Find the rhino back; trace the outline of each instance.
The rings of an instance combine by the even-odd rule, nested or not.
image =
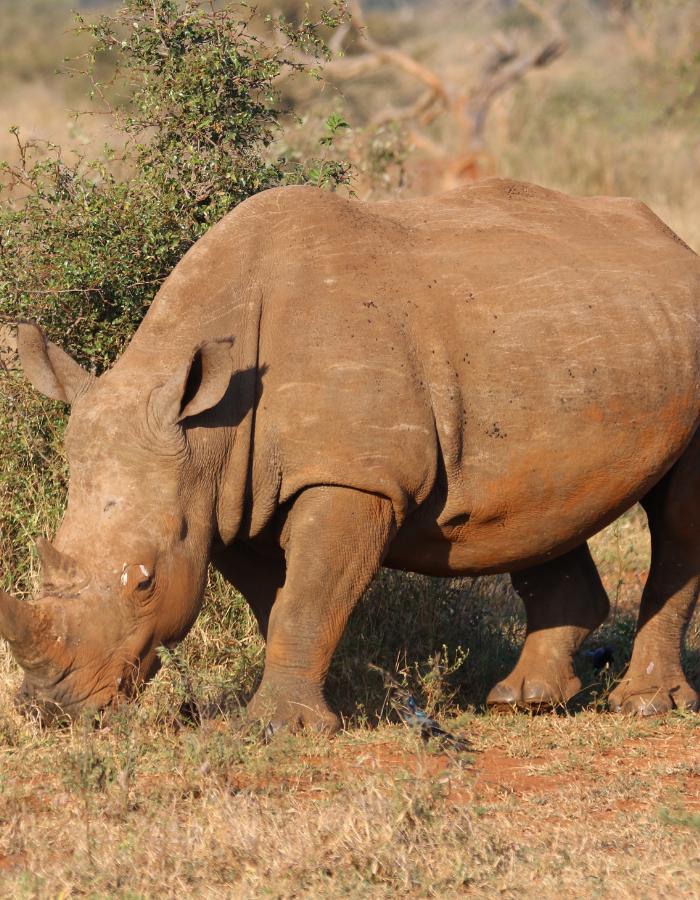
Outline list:
[[[387,494],[394,502],[399,519],[429,499],[430,514],[453,543],[469,545],[461,568],[502,567],[503,558],[541,555],[562,544],[579,541],[635,501],[667,470],[688,442],[698,420],[698,303],[700,299],[700,262],[642,203],[602,198],[578,199],[520,183],[493,180],[431,200],[367,205],[304,189],[287,194],[267,235],[272,277],[264,287],[259,360],[265,371],[255,427],[264,445],[275,445],[283,500],[309,484],[339,483]]]

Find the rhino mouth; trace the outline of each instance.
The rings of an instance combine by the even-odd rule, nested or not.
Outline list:
[[[24,672],[24,680],[15,699],[15,707],[24,714],[42,724],[74,721],[87,715],[99,715],[104,711],[134,698],[160,667],[155,638],[150,629],[143,632],[131,629],[120,620],[106,617],[104,605],[96,600],[86,608],[84,602],[62,596],[43,595],[34,600],[22,601],[0,590],[0,635],[7,640],[14,657]],[[99,621],[104,628],[89,630],[88,621]]]
[[[105,713],[132,700],[139,694],[158,668],[157,658],[145,674],[143,667],[135,665],[128,668],[127,673],[106,684],[95,679],[82,678],[82,686],[79,681],[81,669],[71,669],[49,683],[33,679],[27,673],[15,698],[15,706],[22,714],[43,726],[53,724],[68,724],[77,720],[91,717],[101,722]]]
[[[57,725],[68,725],[80,718],[93,716],[99,718],[102,713],[122,700],[127,701],[127,696],[120,697],[119,691],[106,689],[77,691],[62,679],[48,689],[43,685],[35,685],[25,678],[15,698],[15,708],[26,717],[42,726]]]

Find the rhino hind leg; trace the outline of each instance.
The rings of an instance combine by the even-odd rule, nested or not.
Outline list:
[[[511,673],[491,690],[487,698],[488,707],[500,711],[512,711],[518,709],[549,709],[569,701],[581,688],[581,683],[574,671],[573,658],[584,639],[605,620],[609,609],[609,601],[587,546],[583,544],[564,555],[546,563],[511,575],[513,584],[524,603],[527,617],[527,632],[519,660]]]
[[[276,598],[269,617],[265,667],[262,681],[248,708],[251,716],[267,723],[268,732],[305,727],[332,732],[339,729],[341,723],[324,698],[324,685],[331,659],[352,611],[379,568],[395,530],[393,508],[388,500],[380,496],[335,486],[319,486],[304,490],[294,502],[285,527],[283,538],[286,560],[286,579]]]
[[[697,710],[700,706],[700,696],[688,682],[682,669],[681,654],[685,634],[700,591],[700,436],[696,436],[692,444],[677,464],[642,502],[647,514],[651,536],[652,562],[641,600],[637,629],[631,660],[624,677],[609,697],[609,706],[614,711],[647,715],[663,713],[675,708]]]

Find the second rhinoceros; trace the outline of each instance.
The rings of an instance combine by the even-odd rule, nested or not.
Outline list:
[[[198,615],[209,562],[248,598],[267,641],[264,678],[252,702],[252,714],[269,716],[272,725],[338,727],[323,690],[331,658],[354,606],[381,565],[435,575],[510,572],[527,610],[527,635],[518,664],[487,697],[492,706],[528,706],[563,702],[581,688],[571,661],[578,646],[607,615],[608,603],[585,540],[639,500],[648,514],[654,553],[629,670],[610,698],[612,708],[643,713],[698,706],[698,696],[683,674],[679,652],[700,584],[700,267],[699,258],[642,204],[626,199],[579,199],[516,181],[490,180],[436,198],[366,204],[302,186],[271,190],[244,202],[194,246],[170,275],[121,359],[99,379],[89,374],[30,323],[19,327],[19,348],[25,373],[41,392],[73,405],[65,442],[70,471],[67,511],[53,543],[41,542],[44,584],[34,601],[0,597],[0,628],[25,672],[24,699],[73,714],[84,707],[98,709],[134,692],[157,668],[157,648],[181,640]]]

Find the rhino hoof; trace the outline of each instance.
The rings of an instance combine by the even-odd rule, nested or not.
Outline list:
[[[332,735],[341,730],[341,722],[337,716],[331,714],[320,717],[315,717],[311,720],[307,718],[297,717],[286,719],[276,718],[267,722],[263,732],[263,739],[267,744],[278,735],[286,733],[297,733],[302,730],[307,729],[322,734]]]
[[[265,724],[264,733],[265,740],[270,740],[277,734],[283,732],[295,733],[303,729],[308,729],[321,733],[332,734],[342,729],[340,720],[327,704],[320,689],[315,686],[297,684],[291,700],[288,693],[275,684],[264,681],[248,705],[247,713],[250,719],[257,720]]]
[[[563,695],[553,689],[550,685],[545,682],[539,681],[527,681],[523,687],[522,706],[531,711],[551,711],[555,706],[564,701]]]
[[[649,717],[647,716],[662,715],[672,710],[674,706],[669,694],[662,692],[657,692],[644,695],[627,696],[623,701],[610,699],[609,704],[611,711],[618,713]]]
[[[560,682],[542,678],[525,679],[517,690],[509,681],[499,682],[491,691],[487,698],[487,704],[490,709],[496,712],[513,712],[520,709],[532,712],[547,712],[568,701],[581,690],[581,681],[575,677],[567,677],[564,688],[554,686]]]
[[[698,711],[700,707],[700,696],[685,682],[670,689],[654,688],[648,688],[635,691],[628,683],[611,693],[608,703],[611,712],[643,716],[663,715],[675,709],[682,709],[690,711]]]
[[[506,681],[497,683],[488,694],[486,702],[490,710],[500,713],[509,713],[516,712],[520,703],[519,693]]]

